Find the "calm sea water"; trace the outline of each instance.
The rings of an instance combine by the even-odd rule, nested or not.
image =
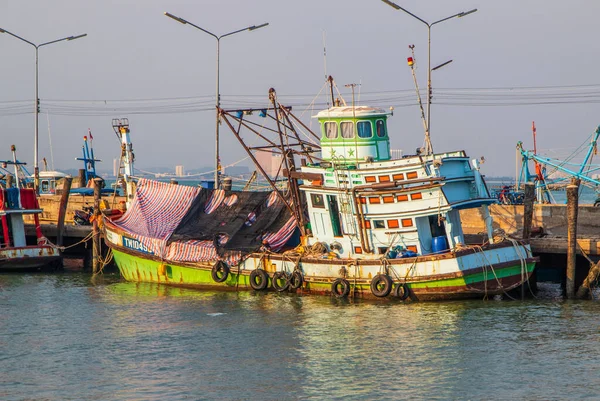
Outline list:
[[[600,398],[600,335],[600,304],[595,301],[562,301],[559,287],[543,284],[538,298],[522,302],[493,300],[437,303],[346,302],[324,297],[222,292],[202,292],[152,285],[121,282],[117,274],[94,279],[88,274],[67,272],[53,275],[0,275],[0,400],[206,400],[217,399],[250,400],[401,400],[405,399],[448,400],[564,400]]]

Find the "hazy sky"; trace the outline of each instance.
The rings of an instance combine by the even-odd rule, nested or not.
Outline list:
[[[424,140],[410,70],[406,63],[410,45],[415,43],[420,87],[426,88],[427,26],[378,0],[193,0],[0,0],[0,27],[37,44],[87,32],[87,38],[45,46],[39,49],[40,135],[40,156],[50,160],[49,131],[56,169],[78,168],[83,135],[92,130],[96,155],[104,160],[103,169],[110,169],[120,149],[111,125],[112,118],[129,117],[138,167],[185,165],[186,169],[214,164],[215,39],[191,26],[180,24],[162,15],[166,11],[186,19],[218,35],[267,21],[270,26],[221,39],[221,93],[224,106],[266,106],[268,89],[274,86],[283,104],[293,104],[300,114],[324,85],[325,73],[322,38],[326,36],[326,69],[350,100],[345,84],[360,83],[361,103],[396,108],[389,125],[392,147],[411,154]],[[531,121],[537,122],[539,147],[552,154],[564,155],[585,141],[600,123],[598,66],[600,62],[597,21],[600,10],[600,2],[593,0],[399,0],[395,1],[429,23],[477,7],[477,13],[432,26],[432,67],[452,58],[453,63],[433,72],[432,140],[435,151],[465,149],[471,157],[485,156],[484,172],[489,175],[515,175],[515,143],[521,139],[531,148]],[[6,34],[0,34],[0,159],[10,159],[10,144],[17,145],[19,158],[33,165],[35,48]],[[222,157],[224,166],[240,159],[245,155],[229,131],[222,126]]]

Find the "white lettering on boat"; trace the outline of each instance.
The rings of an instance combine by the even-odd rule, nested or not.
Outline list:
[[[140,241],[135,239],[124,236],[122,236],[122,242],[123,246],[134,250],[149,254],[155,254],[151,250]]]

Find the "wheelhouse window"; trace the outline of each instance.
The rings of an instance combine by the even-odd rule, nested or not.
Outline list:
[[[335,122],[325,122],[324,124],[325,136],[329,139],[336,139],[337,137],[337,123]]]
[[[354,123],[352,122],[342,122],[341,125],[341,132],[342,138],[346,138],[346,139],[350,138],[354,138],[355,134],[354,133]]]
[[[385,221],[383,220],[373,220],[373,224],[374,228],[378,229],[379,228],[385,228]]]
[[[315,208],[325,208],[325,205],[323,196],[320,194],[311,194],[311,196],[312,206]]]
[[[369,121],[361,121],[357,123],[358,138],[370,138],[372,137],[372,133],[371,122]]]
[[[386,136],[387,135],[385,121],[383,120],[377,120],[376,124],[377,136],[380,138],[382,138]]]

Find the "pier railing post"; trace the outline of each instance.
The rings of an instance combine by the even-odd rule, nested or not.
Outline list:
[[[524,203],[523,228],[523,239],[526,240],[530,239],[533,219],[534,204],[535,196],[535,185],[531,182],[525,182]]]
[[[567,258],[566,281],[566,295],[569,300],[575,298],[575,283],[576,263],[577,241],[577,228],[578,206],[578,195],[580,180],[573,178],[567,188],[567,219],[568,231]]]
[[[98,222],[100,214],[100,210],[101,186],[101,179],[96,178],[94,181],[94,209],[93,214],[94,218],[93,220],[92,253],[93,251],[92,260],[92,269],[94,275],[98,273],[100,269],[100,261],[101,243],[100,232]]]

